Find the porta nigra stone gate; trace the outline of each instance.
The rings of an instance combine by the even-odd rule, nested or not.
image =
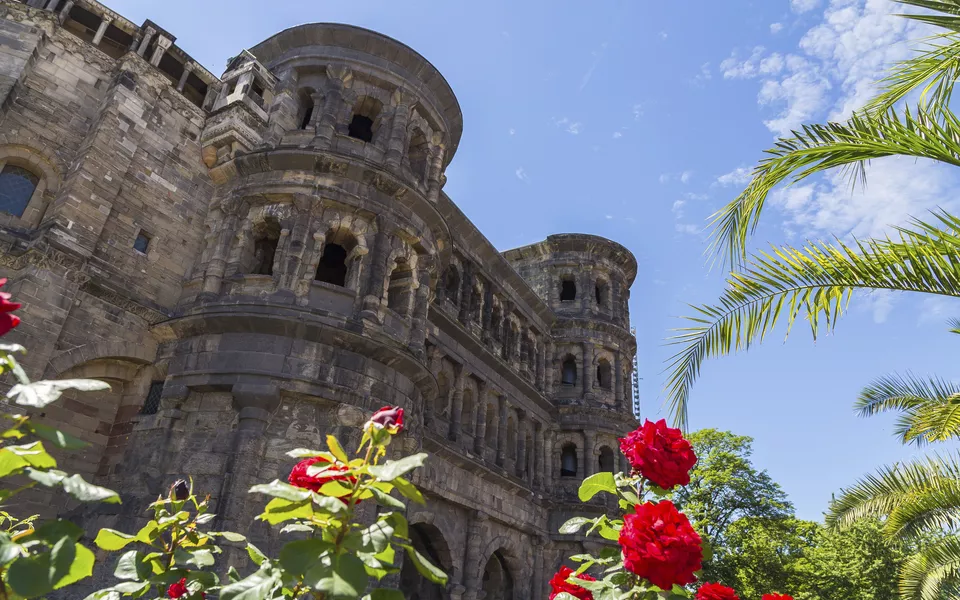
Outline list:
[[[444,172],[460,142],[462,118],[456,97],[440,73],[413,49],[377,33],[340,24],[308,24],[288,29],[236,55],[218,79],[177,46],[175,35],[149,20],[138,26],[93,0],[0,0],[0,275],[22,307],[23,324],[5,339],[28,347],[24,363],[32,378],[96,378],[110,383],[110,392],[67,395],[34,416],[89,442],[87,449],[59,456],[63,468],[120,491],[124,504],[105,512],[37,491],[18,512],[73,518],[92,531],[104,525],[130,531],[144,518],[144,507],[180,476],[193,476],[196,490],[211,494],[221,528],[244,532],[261,548],[274,553],[285,539],[255,519],[266,499],[246,493],[253,484],[286,477],[294,461],[284,454],[295,447],[319,447],[330,432],[353,444],[370,412],[388,403],[406,408],[408,428],[391,448],[432,456],[414,478],[429,502],[407,508],[415,544],[451,575],[445,589],[422,581],[410,565],[384,582],[417,599],[504,600],[546,598],[548,579],[566,556],[595,548],[581,537],[556,532],[568,517],[612,510],[602,499],[584,506],[575,497],[580,480],[596,472],[622,468],[617,438],[634,427],[630,384],[635,345],[629,329],[628,298],[638,263],[622,245],[593,235],[565,234],[500,253],[443,192]]]

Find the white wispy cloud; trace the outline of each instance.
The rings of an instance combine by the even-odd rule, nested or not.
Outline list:
[[[890,233],[891,227],[904,224],[912,217],[926,218],[930,212],[939,208],[950,210],[958,207],[955,190],[960,182],[950,168],[927,161],[920,161],[907,157],[891,157],[874,161],[867,167],[866,188],[851,190],[849,181],[841,173],[834,171],[818,182],[794,186],[779,190],[772,195],[772,200],[786,215],[786,226],[806,233],[821,235],[829,234],[844,238],[855,237],[860,238],[877,237]]]
[[[818,6],[820,2],[819,0],[791,0],[791,7],[795,12],[802,13],[812,10]]]
[[[676,223],[675,226],[675,231],[685,234],[692,235],[696,235],[702,232],[703,227],[699,225],[687,223]]]
[[[752,169],[740,166],[728,173],[722,175],[717,178],[716,183],[722,186],[741,185],[747,184],[751,179],[751,175]]]
[[[528,175],[523,167],[518,167],[515,172],[516,177],[520,180],[525,183],[529,183],[530,179]]]
[[[573,135],[581,133],[584,125],[580,122],[571,121],[567,116],[553,121],[556,126]]]
[[[866,298],[866,308],[871,311],[874,322],[878,324],[885,323],[889,316],[900,299],[900,295],[894,292],[887,290],[879,290],[870,293]]]
[[[677,219],[682,218],[684,214],[683,208],[686,203],[686,200],[677,200],[672,204],[671,210]]]
[[[613,140],[614,139],[618,139],[622,137],[623,137],[623,133],[619,131],[612,133]]]
[[[780,32],[784,27],[785,26],[781,23],[777,22],[770,24],[769,29],[772,34],[776,34]]]
[[[672,181],[678,181],[684,184],[686,184],[693,178],[694,172],[690,170],[686,170],[686,171],[674,173],[664,173],[659,176],[659,181],[662,185]]]
[[[507,133],[511,136],[515,135],[516,131],[514,128],[510,128]]]
[[[633,105],[632,110],[633,116],[635,121],[638,121],[643,115],[643,107],[641,103],[637,103]]]
[[[660,31],[659,34],[660,39],[664,40],[668,39],[668,33],[665,31]]]
[[[935,324],[941,326],[950,318],[954,318],[958,316],[958,306],[954,300],[942,297],[929,297],[924,299],[920,302],[920,306],[917,323],[919,325]]]
[[[680,181],[685,184],[689,182],[692,178],[693,176],[693,172],[688,170],[683,172],[680,175]]]

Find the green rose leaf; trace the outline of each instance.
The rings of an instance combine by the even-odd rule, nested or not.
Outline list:
[[[559,529],[559,533],[564,534],[574,534],[579,532],[584,525],[595,522],[593,521],[595,520],[584,517],[574,517],[565,522]]]
[[[44,596],[53,590],[53,583],[61,578],[66,573],[57,573],[50,561],[50,553],[46,553],[20,558],[12,563],[7,572],[7,583],[16,594],[22,597],[27,598]],[[55,577],[50,577],[52,572]]]
[[[201,549],[189,552],[190,558],[186,560],[186,564],[193,564],[198,568],[202,568],[206,566],[211,566],[215,564],[215,559],[211,550],[207,549]]]
[[[279,560],[280,565],[289,573],[297,576],[302,575],[315,563],[319,560],[321,555],[329,551],[333,546],[329,543],[317,538],[308,539],[290,542],[284,545],[280,551]]]
[[[315,566],[304,576],[304,583],[309,585],[317,591],[332,599],[348,599],[352,600],[360,596],[367,586],[368,578],[362,562],[357,556],[350,554],[343,554],[332,557],[332,561],[330,565],[320,564]]]
[[[369,488],[377,502],[381,505],[389,508],[393,508],[401,510],[405,509],[406,507],[402,501],[375,488]]]
[[[258,566],[260,566],[267,560],[267,556],[260,551],[254,544],[248,543],[247,546],[247,552],[252,561]]]
[[[41,471],[31,468],[27,468],[26,475],[32,479],[48,487],[60,486],[68,493],[82,502],[102,501],[108,503],[117,504],[121,502],[118,494],[112,490],[88,483],[78,474],[70,476],[61,471],[55,470]]]
[[[274,569],[262,569],[241,580],[223,587],[220,592],[220,600],[261,600],[272,598],[275,589],[281,585],[280,572]]]
[[[113,575],[119,579],[134,581],[142,581],[150,579],[153,575],[153,571],[150,564],[136,550],[132,550],[125,553],[118,559],[116,568]]]
[[[416,468],[423,466],[428,455],[424,453],[408,456],[396,461],[389,461],[382,465],[369,467],[369,473],[381,481],[392,481],[397,478]]]
[[[424,557],[415,549],[411,545],[401,545],[407,552],[408,557],[411,559],[418,572],[430,581],[439,585],[446,585],[448,579],[446,574]]]
[[[57,429],[40,423],[28,422],[24,427],[39,437],[49,441],[57,448],[74,450],[86,447],[88,444],[80,439],[70,435]]]
[[[227,531],[223,531],[221,532],[211,532],[210,535],[214,536],[218,536],[222,537],[231,542],[241,542],[246,541],[246,537],[243,535],[238,533]]]
[[[613,494],[617,494],[617,488],[615,482],[613,473],[607,472],[602,472],[589,476],[582,482],[578,492],[579,499],[584,502],[588,501],[600,492],[607,492]]]
[[[294,519],[307,519],[313,516],[314,512],[313,507],[310,500],[306,500],[297,502],[293,502],[280,498],[273,498],[266,506],[259,518],[271,524],[271,525]]]
[[[341,463],[350,463],[346,453],[335,436],[331,435],[327,435],[326,440],[330,451]]]
[[[361,551],[369,553],[378,553],[384,550],[389,544],[391,539],[394,534],[394,527],[389,524],[386,520],[381,520],[369,526],[361,532]]]
[[[301,502],[310,498],[311,494],[310,490],[302,489],[280,481],[281,480],[275,480],[267,484],[261,484],[251,487],[248,493],[261,493],[293,502]]]
[[[94,541],[98,548],[109,551],[116,551],[121,549],[133,542],[138,541],[136,536],[105,528],[100,530]]]
[[[403,496],[421,505],[425,505],[425,500],[418,488],[407,480],[401,477],[397,477],[392,480],[393,485],[397,488]]]
[[[0,533],[0,565],[5,565],[21,555],[25,551],[20,544],[12,541],[10,536],[6,533]]]
[[[42,408],[58,399],[65,390],[72,389],[83,391],[96,391],[110,389],[109,384],[97,380],[79,379],[65,380],[41,381],[30,383],[21,383],[14,386],[7,392],[7,397],[13,399],[16,404],[38,408]]]
[[[54,589],[60,589],[88,577],[92,576],[95,559],[94,553],[83,545],[77,543],[74,546],[74,556],[69,565],[68,572],[54,585]]]

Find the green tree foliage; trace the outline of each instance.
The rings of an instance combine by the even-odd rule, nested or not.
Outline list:
[[[674,496],[674,503],[687,514],[699,533],[715,546],[723,547],[729,527],[739,519],[746,517],[765,519],[783,518],[793,514],[793,507],[779,485],[764,471],[757,470],[751,461],[753,438],[714,429],[703,429],[687,435],[697,455],[698,462],[691,472],[691,484],[678,489]]]

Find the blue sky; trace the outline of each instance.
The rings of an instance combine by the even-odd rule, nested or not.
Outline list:
[[[109,6],[137,23],[150,17],[178,37],[178,44],[217,74],[229,57],[287,27],[310,21],[344,22],[374,29],[410,45],[436,65],[457,93],[464,115],[464,134],[444,189],[500,250],[538,241],[553,232],[587,232],[618,240],[637,254],[640,271],[632,291],[632,319],[638,330],[642,404],[646,418],[661,416],[663,365],[671,350],[662,343],[688,303],[714,301],[722,288],[724,274],[705,263],[705,217],[740,192],[744,173],[780,133],[803,122],[841,117],[866,99],[883,67],[911,52],[907,41],[923,34],[918,27],[888,14],[897,8],[890,0],[738,0],[653,3],[645,0],[554,3],[539,0],[326,2],[286,0],[269,5],[254,1],[112,0]],[[950,377],[953,343],[944,323],[958,311],[942,301],[895,295],[859,296],[835,335],[813,343],[802,326],[785,345],[777,337],[746,355],[708,362],[692,396],[691,425],[726,429],[755,437],[755,462],[784,486],[803,518],[819,519],[832,493],[880,465],[912,455],[889,435],[892,418],[857,419],[850,408],[859,389],[873,378],[899,370]],[[755,246],[829,236],[869,236],[937,206],[952,207],[958,182],[944,167],[887,159],[871,166],[866,190],[853,193],[845,182],[829,177],[777,194],[754,241]]]

